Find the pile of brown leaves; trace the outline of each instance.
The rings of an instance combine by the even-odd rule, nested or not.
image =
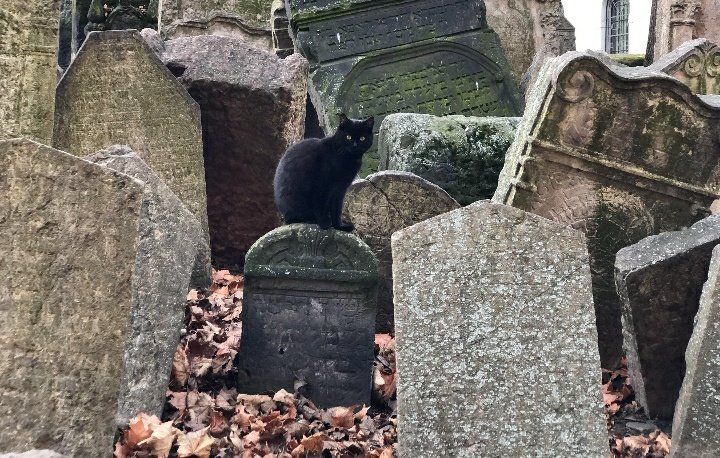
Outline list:
[[[638,457],[661,458],[669,455],[671,442],[670,438],[659,426],[667,427],[669,425],[658,425],[648,419],[643,410],[635,400],[635,396],[627,370],[627,361],[624,357],[620,368],[615,371],[604,371],[604,378],[608,381],[602,386],[606,413],[608,417],[608,427],[610,431],[610,446],[613,457]]]
[[[174,358],[172,375],[162,420],[142,413],[135,417],[116,445],[115,456],[119,458],[162,457],[198,458],[217,457],[288,457],[327,456],[392,458],[396,441],[396,418],[393,414],[396,381],[395,372],[394,341],[389,335],[377,335],[376,340],[377,354],[374,379],[373,407],[356,406],[319,409],[307,398],[281,390],[273,395],[248,395],[236,393],[235,384],[237,373],[233,364],[240,344],[243,278],[226,271],[213,272],[213,282],[209,290],[193,290],[188,295],[185,329]]]

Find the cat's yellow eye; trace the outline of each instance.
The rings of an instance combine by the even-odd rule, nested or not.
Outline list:
[[[348,140],[352,140],[352,136],[351,135],[347,135],[346,138]]]
[[[365,137],[363,136],[361,136],[360,139],[360,141],[365,141]]]

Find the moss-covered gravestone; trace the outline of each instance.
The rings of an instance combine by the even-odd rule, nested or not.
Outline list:
[[[49,143],[52,136],[54,97],[54,90],[57,76],[58,22],[60,11],[60,0],[0,0],[0,95],[0,139],[4,139],[22,136],[44,143]]]
[[[318,112],[320,123],[327,133],[333,131],[338,122],[336,112],[341,111],[354,118],[375,116],[377,129],[385,115],[400,112],[410,112],[443,115],[454,114],[500,116],[516,116],[522,112],[517,89],[498,37],[487,25],[483,0],[421,0],[413,2],[394,0],[379,2],[367,0],[321,0],[315,1],[289,0],[289,16],[295,45],[311,64],[310,96]],[[377,171],[377,155],[374,150],[365,157],[362,175]]]
[[[322,230],[313,225],[294,224],[279,228],[265,235],[248,252],[245,264],[245,284],[241,348],[238,356],[239,392],[252,394],[283,389],[292,391],[297,383],[305,385],[301,392],[321,407],[361,404],[369,405],[370,398],[378,272],[377,261],[367,245],[353,235],[333,230]]]
[[[701,38],[693,41],[686,42],[672,52],[665,55],[651,65],[649,69],[666,73],[678,79],[686,84],[697,94],[720,94],[720,47],[706,39]]]
[[[621,309],[614,282],[614,264],[617,251],[650,235],[686,227],[709,213],[709,205],[720,196],[720,100],[699,97],[677,79],[641,68],[609,66],[595,56],[573,52],[547,62],[531,95],[515,141],[509,150],[494,199],[582,230],[586,233],[590,255],[601,359],[605,368],[618,364],[622,352]]]

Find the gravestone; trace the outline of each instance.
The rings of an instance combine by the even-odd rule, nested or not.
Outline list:
[[[57,76],[57,59],[60,0],[31,0],[27,1],[7,0],[0,0],[0,103],[0,140],[22,136],[41,142],[48,143],[52,136],[55,84]]]
[[[718,327],[720,320],[720,300],[718,288],[718,280],[720,276],[720,248],[716,247],[713,251],[708,278],[703,290],[692,336],[687,347],[686,357],[687,369],[678,400],[673,421],[671,456],[676,458],[709,457],[720,455],[720,437],[717,426],[720,422],[720,398],[718,394],[718,380],[720,380],[720,331]]]
[[[273,50],[279,57],[284,58],[294,53],[294,46],[289,31],[289,21],[284,0],[273,0],[271,7],[271,26],[273,45]]]
[[[161,35],[166,39],[212,34],[235,37],[264,50],[268,51],[273,50],[270,19],[271,6],[272,0],[163,0],[161,19]]]
[[[650,66],[649,69],[669,74],[689,86],[694,93],[701,94],[720,94],[720,47],[706,39],[703,38],[684,43],[678,48],[662,57]]]
[[[239,392],[253,394],[284,389],[292,392],[296,382],[304,383],[303,393],[320,408],[370,403],[370,397],[376,309],[377,261],[367,245],[353,235],[333,230],[321,230],[315,225],[294,224],[281,227],[265,235],[249,250],[245,264],[245,285],[243,307],[243,336],[238,357]]]
[[[296,49],[309,60],[311,67],[309,94],[318,113],[320,123],[327,134],[334,131],[338,123],[336,112],[343,112],[352,118],[360,119],[375,116],[376,131],[386,115],[399,112],[411,112],[439,115],[456,114],[498,116],[517,116],[522,110],[518,91],[497,35],[487,25],[483,0],[420,0],[413,2],[391,0],[379,4],[370,0],[322,0],[318,1],[288,0],[288,14]],[[374,147],[364,158],[361,176],[377,171],[378,158]]]
[[[713,248],[720,242],[720,216],[710,216],[684,231],[664,233],[644,239],[636,244],[618,251],[616,259],[616,280],[618,293],[623,303],[623,326],[624,346],[627,352],[629,372],[638,402],[651,418],[672,420],[675,404],[685,372],[685,351],[693,329],[693,320],[697,312],[703,285],[706,279]]]
[[[385,171],[370,175],[365,179],[357,179],[348,189],[344,202],[343,218],[354,223],[356,233],[370,248],[378,259],[379,275],[377,316],[375,326],[376,332],[391,332],[393,328],[392,256],[390,244],[391,235],[396,231],[449,211],[459,208],[459,204],[442,189],[418,176],[405,172]]]
[[[651,19],[647,57],[647,62],[655,62],[666,54],[679,47],[685,42],[700,38],[705,38],[715,43],[720,43],[720,4],[715,0],[653,0],[653,14]]]
[[[91,0],[88,7],[87,20],[84,31],[86,34],[93,31],[128,30],[132,29],[139,30],[146,28],[158,29],[159,0]],[[85,1],[80,1],[78,5],[84,5]]]
[[[444,214],[395,233],[392,240],[398,374],[398,450],[401,457],[432,456],[497,456],[500,449],[502,456],[607,456],[607,435],[600,397],[600,372],[587,252],[583,233],[515,208],[484,201]]]
[[[530,98],[515,141],[508,152],[494,200],[526,210],[586,232],[590,257],[602,366],[610,369],[618,364],[622,353],[621,308],[614,281],[614,264],[617,251],[650,235],[686,227],[707,215],[709,206],[720,194],[720,101],[697,97],[682,83],[668,76],[639,67],[608,66],[595,56],[572,52],[546,63]]]
[[[73,0],[61,0],[58,35],[58,47],[57,64],[63,72],[66,69],[70,62],[72,55],[72,18]]]
[[[184,320],[185,300],[200,242],[205,238],[196,220],[188,214],[169,214],[158,209],[169,197],[129,176],[27,140],[0,141],[0,164],[5,172],[0,185],[0,201],[4,212],[0,219],[0,302],[6,313],[0,314],[0,368],[4,375],[0,383],[0,452],[47,447],[69,456],[110,456],[116,429],[125,426],[130,418],[140,412],[161,415],[174,352]]]
[[[575,28],[565,17],[561,0],[519,0],[511,2],[504,0],[484,0],[487,7],[487,21],[490,27],[498,34],[509,63],[513,71],[518,87],[522,82],[523,78],[531,67],[536,56],[540,57],[534,68],[535,73],[546,59],[558,56],[575,49]],[[526,80],[534,79],[531,75],[527,75]],[[530,83],[526,82],[525,87]]]
[[[198,103],[202,112],[205,164],[207,173],[208,213],[214,260],[225,267],[242,266],[247,251],[262,235],[282,224],[274,203],[272,185],[275,168],[283,152],[291,145],[302,139],[307,89],[307,61],[297,54],[282,60],[270,52],[259,50],[239,39],[212,35],[174,39],[166,42],[161,57]],[[243,62],[242,68],[238,67],[237,62]]]
[[[458,115],[441,117],[429,115],[403,113],[386,116],[380,129],[378,144],[381,170],[396,170],[414,173],[441,187],[463,206],[479,200],[491,198],[496,188],[499,174],[503,166],[506,152],[513,142],[520,118],[468,117]]]
[[[106,147],[118,144],[127,145],[141,157],[182,201],[207,230],[207,207],[201,124],[198,105],[146,44],[138,32],[132,31],[91,32],[57,87],[55,123],[52,146],[77,156],[84,157]]]

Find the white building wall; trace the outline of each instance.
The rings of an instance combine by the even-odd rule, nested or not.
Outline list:
[[[576,34],[576,49],[582,51],[587,50],[604,51],[604,13],[606,0],[562,0],[566,18],[575,26]],[[646,50],[652,5],[652,0],[629,0],[629,54],[644,54]]]

